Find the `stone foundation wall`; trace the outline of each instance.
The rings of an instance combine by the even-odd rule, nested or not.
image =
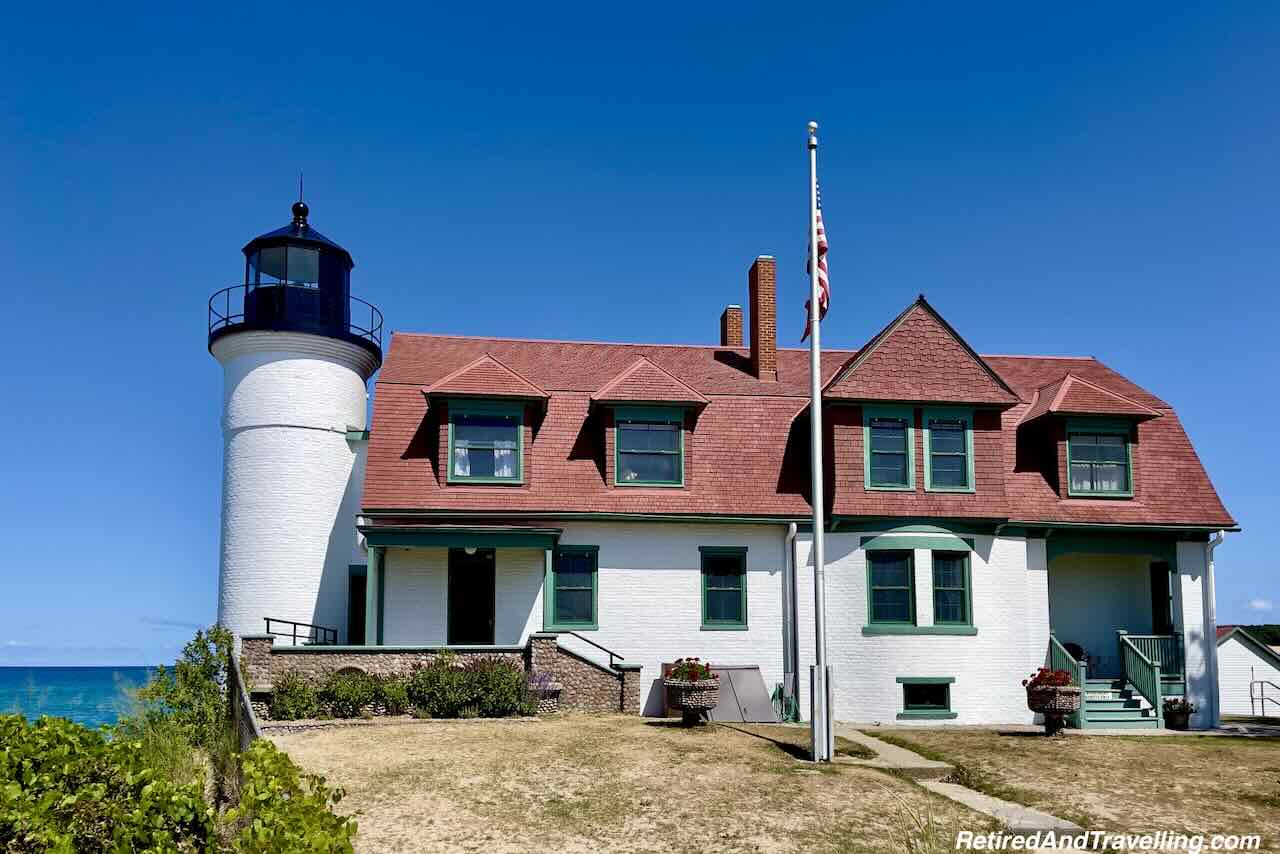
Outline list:
[[[415,669],[428,664],[443,652],[445,648],[318,646],[275,648],[272,635],[246,635],[241,638],[240,666],[252,696],[255,713],[265,720],[266,703],[275,679],[288,672],[297,673],[319,683],[333,673],[352,668],[380,676],[407,676]],[[531,634],[527,647],[455,648],[448,650],[459,657],[501,658],[510,661],[525,671],[550,673],[562,687],[558,706],[560,710],[636,714],[640,712],[640,667],[621,664],[612,670],[559,647],[556,634]]]

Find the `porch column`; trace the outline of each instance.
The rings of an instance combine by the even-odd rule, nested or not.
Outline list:
[[[382,636],[381,628],[382,620],[381,610],[384,557],[384,547],[370,546],[368,550],[368,560],[366,584],[365,631],[364,644],[368,646],[380,645]]]
[[[544,580],[542,594],[543,616],[542,628],[545,632],[554,624],[554,616],[552,612],[552,596],[554,549],[549,547],[544,550]]]

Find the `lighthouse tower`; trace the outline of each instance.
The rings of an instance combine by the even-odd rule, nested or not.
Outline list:
[[[246,258],[244,283],[217,292],[209,302],[209,350],[224,369],[222,424],[224,447],[218,622],[239,636],[266,631],[266,618],[322,627],[327,631],[299,628],[299,638],[346,642],[351,565],[365,563],[357,550],[356,522],[367,441],[367,382],[381,364],[382,317],[375,307],[350,295],[351,255],[309,225],[307,204],[295,202],[291,224],[252,239],[242,250]],[[277,643],[292,643],[292,629],[276,623]]]

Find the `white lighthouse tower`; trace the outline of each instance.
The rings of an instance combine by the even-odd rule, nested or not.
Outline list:
[[[224,368],[222,424],[224,447],[218,622],[239,636],[267,631],[265,620],[271,617],[278,643],[293,643],[293,623],[300,624],[297,640],[361,643],[363,638],[347,639],[352,566],[365,563],[357,549],[356,523],[367,442],[367,382],[381,364],[381,315],[372,305],[350,296],[351,255],[308,225],[308,206],[298,201],[289,225],[255,238],[245,246],[245,283],[215,293],[209,304],[209,350]]]

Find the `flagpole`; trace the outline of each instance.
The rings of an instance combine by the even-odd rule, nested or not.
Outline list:
[[[815,664],[811,681],[811,721],[812,757],[815,762],[831,761],[833,740],[830,704],[831,692],[827,662],[825,619],[824,490],[823,477],[820,335],[820,293],[819,276],[820,256],[818,248],[817,122],[809,121],[808,147],[810,166],[810,218],[809,223],[810,271],[810,322],[811,462],[813,552],[815,611]]]

